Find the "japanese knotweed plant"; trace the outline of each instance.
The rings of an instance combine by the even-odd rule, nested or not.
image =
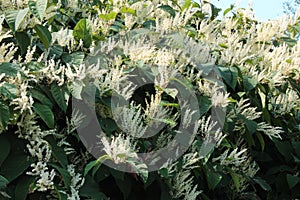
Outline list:
[[[251,8],[242,9],[233,6],[224,11],[221,17],[218,13],[222,11],[209,2],[155,0],[151,1],[107,0],[81,1],[59,0],[0,1],[0,199],[142,199],[292,199],[299,198],[300,177],[299,172],[300,147],[299,134],[299,66],[300,45],[298,41],[300,9],[292,16],[286,16],[265,22],[257,21]],[[161,156],[165,146],[171,147]]]

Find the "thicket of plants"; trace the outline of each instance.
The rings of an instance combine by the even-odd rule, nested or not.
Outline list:
[[[287,16],[266,22],[257,21],[250,8],[244,9],[232,7],[222,11],[209,2],[199,4],[192,1],[158,0],[149,1],[131,0],[95,0],[91,1],[51,0],[0,0],[0,199],[163,199],[295,199],[300,197],[300,103],[299,88],[300,43],[297,38],[300,30],[299,22],[300,10],[293,16]],[[166,162],[156,171],[149,171],[146,164],[137,156],[137,152],[149,152],[158,150],[171,143],[187,129],[192,136],[187,151],[177,159]],[[94,147],[93,152],[98,151],[104,155],[96,159],[77,130],[85,132],[103,148]],[[97,120],[106,136],[95,135],[90,125],[95,122],[88,115],[96,111]],[[118,107],[111,99],[116,93],[120,99],[131,101],[129,105]],[[111,168],[102,162],[108,162],[125,165],[130,173]],[[75,106],[87,104],[89,109],[82,112]],[[189,102],[190,93],[197,99],[191,104],[199,106],[195,109]],[[141,137],[156,131],[155,135],[148,138]],[[94,102],[86,102],[90,94]],[[89,88],[95,88],[95,94]]]

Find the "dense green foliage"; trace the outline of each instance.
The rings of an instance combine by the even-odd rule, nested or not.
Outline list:
[[[299,16],[263,23],[253,20],[250,9],[229,8],[223,12],[208,2],[200,4],[187,0],[182,2],[162,0],[149,1],[129,0],[95,0],[91,1],[43,0],[16,1],[0,0],[0,199],[139,199],[300,199],[300,81],[299,67],[300,43],[295,38],[299,33]],[[106,151],[106,155],[96,159],[88,152],[76,130],[80,121],[88,129],[90,121],[86,121],[72,106],[91,93],[86,87],[89,83],[97,88],[94,105],[99,123],[111,142],[107,141],[113,152]],[[134,151],[148,152],[170,143],[180,125],[180,118],[190,119],[187,126],[195,126],[195,137],[186,153],[177,160],[153,172],[148,172],[146,167],[136,159]],[[180,87],[195,93],[199,106],[199,120],[193,119],[193,113],[183,112],[177,91],[166,85],[177,78],[171,74],[179,74],[184,80],[178,80]],[[110,38],[120,38],[136,38],[134,43],[122,44],[110,53],[100,55],[101,62],[92,67],[85,66],[87,59],[91,59],[99,46],[105,48],[111,47]],[[124,130],[135,130],[137,135],[143,133],[143,124],[164,123],[164,129],[151,139],[135,139],[135,145],[126,145],[130,137]],[[116,92],[124,96],[132,92],[132,97],[128,98],[133,102],[125,112],[119,112],[120,122],[113,117],[114,110],[109,98]],[[131,91],[129,80],[132,72],[155,83],[140,88],[135,92]],[[225,112],[223,130],[213,130],[214,124],[210,117],[218,108]],[[129,164],[132,173],[118,171],[103,164],[104,160]],[[203,156],[199,153],[205,139],[210,137],[217,142]],[[143,49],[144,35],[154,43]],[[163,42],[158,33],[162,32],[173,42]],[[124,125],[122,116],[128,117]],[[152,114],[158,111],[167,115]],[[208,76],[215,73],[219,78]]]

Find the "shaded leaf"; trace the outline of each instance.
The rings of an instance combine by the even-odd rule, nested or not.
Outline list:
[[[91,22],[89,20],[85,19],[81,19],[76,25],[74,28],[73,33],[74,38],[78,41],[81,39],[83,42],[85,47],[89,47],[91,45],[92,41],[92,29]]]
[[[26,200],[29,190],[31,183],[32,185],[35,181],[36,177],[32,176],[24,176],[18,181],[15,191],[15,200]]]
[[[0,101],[0,114],[1,112],[0,119],[0,127],[1,125],[4,129],[6,127],[8,120],[9,122],[10,117],[10,113],[9,106],[4,103]]]
[[[61,87],[57,86],[59,85],[53,84],[51,86],[51,93],[58,106],[66,113],[67,108],[67,104],[68,100],[67,98],[69,95],[67,93],[67,88],[62,86]]]
[[[17,31],[20,25],[24,19],[27,14],[29,10],[28,8],[24,8],[26,9],[16,10],[12,10],[5,12],[5,19],[9,26],[13,32]]]
[[[49,106],[38,103],[34,103],[33,106],[34,110],[41,118],[46,124],[50,129],[54,128],[54,115],[50,107]]]
[[[38,24],[38,25],[35,26],[34,29],[42,42],[44,45],[46,49],[48,49],[50,44],[51,44],[52,36],[48,29],[44,26]]]
[[[0,64],[0,74],[4,73],[6,76],[13,77],[17,76],[17,74],[20,70],[20,66],[16,64],[12,63],[4,62]]]

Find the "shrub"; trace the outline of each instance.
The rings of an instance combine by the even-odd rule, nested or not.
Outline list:
[[[152,1],[102,0],[86,1],[31,0],[27,1],[2,1],[0,23],[0,144],[0,194],[3,199],[137,199],[292,199],[300,197],[300,188],[299,162],[300,158],[299,123],[299,65],[300,45],[298,41],[300,11],[292,16],[266,22],[256,21],[251,9],[229,8],[220,15],[220,10],[208,1],[200,4],[190,1],[176,1],[156,0]]]

